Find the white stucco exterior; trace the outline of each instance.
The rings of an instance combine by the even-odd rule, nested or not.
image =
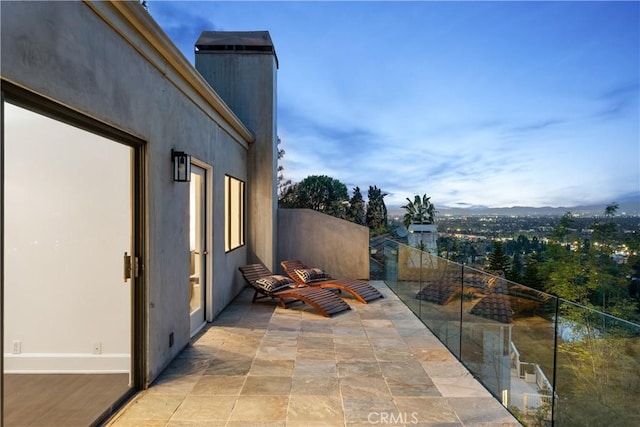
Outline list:
[[[437,254],[437,227],[433,224],[410,224],[408,228],[408,245],[412,247],[418,247],[423,243],[426,251],[433,254]]]

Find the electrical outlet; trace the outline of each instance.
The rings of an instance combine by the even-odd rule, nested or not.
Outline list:
[[[102,346],[101,342],[94,342],[93,347],[93,354],[101,354],[102,352]]]
[[[15,354],[20,354],[21,352],[21,341],[17,340],[14,340],[13,343],[12,353]]]
[[[174,334],[172,331],[169,335],[169,346],[170,348],[173,347],[174,343]]]

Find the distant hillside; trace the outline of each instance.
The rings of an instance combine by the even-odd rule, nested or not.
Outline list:
[[[614,202],[619,203],[618,215],[640,215],[640,193],[631,195],[624,196],[610,202],[599,204],[568,207],[522,207],[496,208],[489,208],[485,206],[477,206],[470,208],[456,208],[442,207],[435,204],[439,215],[467,215],[486,216],[490,215],[509,216],[522,216],[526,215],[535,216],[560,216],[569,211],[574,214],[585,215],[598,215],[602,214],[609,203]],[[403,216],[405,211],[398,207],[389,207],[389,216]]]

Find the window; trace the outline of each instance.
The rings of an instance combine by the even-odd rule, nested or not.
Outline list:
[[[225,250],[230,251],[245,244],[244,227],[244,213],[245,183],[235,178],[229,176],[225,176]]]

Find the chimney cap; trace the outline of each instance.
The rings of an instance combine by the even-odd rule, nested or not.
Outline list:
[[[202,31],[195,45],[196,53],[229,53],[233,52],[242,53],[262,53],[273,54],[276,61],[276,66],[278,66],[278,61],[274,46],[268,31]]]

